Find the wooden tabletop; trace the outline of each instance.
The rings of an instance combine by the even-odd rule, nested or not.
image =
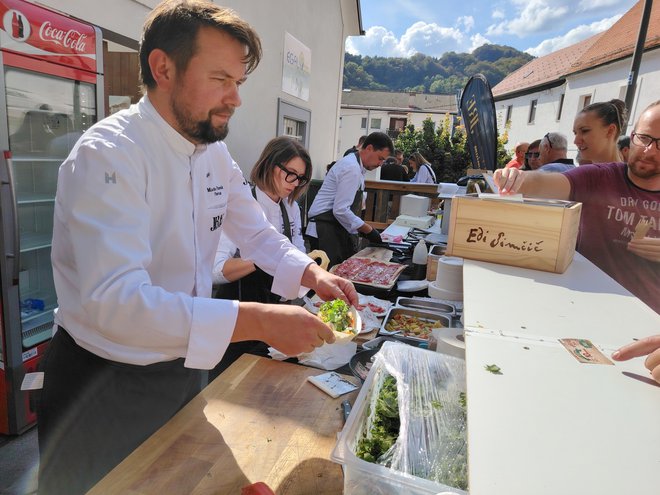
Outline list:
[[[343,476],[341,466],[330,461],[330,454],[336,443],[337,433],[343,426],[341,402],[346,399],[354,402],[358,391],[333,399],[307,381],[307,376],[321,374],[321,370],[245,354],[207,387],[183,409],[88,492],[94,495],[239,494],[242,487],[258,481],[266,482],[278,495],[343,494]]]

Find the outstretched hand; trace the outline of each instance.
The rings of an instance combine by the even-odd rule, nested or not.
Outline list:
[[[494,181],[498,187],[501,195],[510,195],[518,193],[524,181],[525,176],[525,172],[513,167],[506,169],[495,169],[493,176]]]
[[[627,248],[628,250],[638,256],[654,262],[660,262],[660,238],[645,237],[641,239],[633,239],[629,241]]]
[[[612,358],[617,361],[625,361],[633,358],[647,355],[645,362],[645,366],[650,372],[656,382],[660,383],[660,335],[656,335],[645,338],[622,347],[612,354]]]

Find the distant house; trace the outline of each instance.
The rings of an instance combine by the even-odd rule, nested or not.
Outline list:
[[[499,132],[503,134],[507,121],[510,127],[508,149],[512,150],[516,142],[540,139],[546,132],[554,131],[566,134],[569,144],[569,157],[574,157],[577,148],[572,144],[573,138],[572,125],[576,113],[590,103],[618,98],[624,101],[633,53],[637,38],[643,7],[641,0],[625,14],[608,30],[568,47],[531,61],[508,76],[493,88]],[[660,98],[660,5],[656,2],[652,10],[637,82],[636,92],[630,112],[628,133],[644,107]]]
[[[436,124],[436,128],[442,124],[447,114],[451,115],[453,120],[457,112],[457,103],[455,95],[451,95],[399,92],[357,90],[343,90],[341,101],[339,139],[337,145],[337,157],[341,157],[345,150],[356,144],[360,136],[376,131],[385,132],[395,139],[404,128],[411,124],[417,128],[421,128],[422,122],[430,117]]]

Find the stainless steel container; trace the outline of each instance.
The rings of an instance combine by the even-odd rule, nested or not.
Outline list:
[[[403,307],[425,311],[440,312],[438,313],[448,314],[456,317],[457,313],[456,307],[450,304],[437,301],[417,298],[403,297],[398,297],[394,306]]]

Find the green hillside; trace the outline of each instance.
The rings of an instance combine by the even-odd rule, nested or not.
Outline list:
[[[470,76],[480,72],[486,77],[492,87],[501,81],[506,76],[534,58],[530,55],[508,46],[490,44],[481,46],[470,53],[447,52],[440,58],[417,54],[409,58],[375,57],[346,54],[343,81],[343,89],[357,89],[422,92],[444,94],[453,93],[463,88]]]

